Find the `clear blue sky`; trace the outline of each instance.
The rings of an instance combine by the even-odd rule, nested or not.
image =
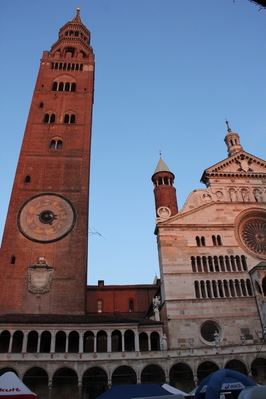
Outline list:
[[[205,187],[199,182],[203,170],[227,157],[226,147],[223,141],[226,132],[225,117],[229,120],[232,130],[240,134],[242,145],[246,151],[261,158],[266,158],[266,11],[245,0],[81,0],[77,3],[71,0],[42,1],[30,0],[0,0],[1,76],[0,106],[1,120],[0,153],[1,174],[0,225],[2,231],[5,220],[13,179],[32,95],[43,50],[48,50],[57,39],[59,28],[74,17],[76,7],[80,5],[82,21],[91,32],[91,41],[96,59],[95,103],[94,108],[91,173],[90,227],[97,230],[104,238],[95,233],[89,237],[89,284],[97,284],[98,279],[103,279],[108,284],[152,283],[158,268],[156,238],[153,233],[155,224],[155,214],[152,183],[150,179],[155,169],[161,149],[163,159],[176,176],[175,184],[180,209],[191,190]]]

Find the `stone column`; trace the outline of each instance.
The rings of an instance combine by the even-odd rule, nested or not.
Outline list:
[[[82,330],[80,333],[79,331],[79,354],[82,354],[83,352],[83,341],[84,335]]]

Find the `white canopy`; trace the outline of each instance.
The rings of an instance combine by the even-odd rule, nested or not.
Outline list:
[[[0,398],[3,399],[38,399],[38,396],[36,394],[29,390],[29,388],[19,379],[15,373],[11,372],[7,372],[0,376]]]
[[[165,383],[165,384],[162,385],[162,387],[168,391],[173,394],[182,394],[184,396],[188,396],[188,394],[180,390]]]

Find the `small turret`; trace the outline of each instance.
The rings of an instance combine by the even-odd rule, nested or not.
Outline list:
[[[243,149],[240,143],[240,138],[238,134],[232,131],[229,125],[228,121],[226,121],[227,127],[227,135],[226,135],[224,140],[227,146],[228,155],[229,157],[234,155],[238,152],[242,151]]]
[[[176,190],[173,185],[175,176],[174,175],[167,166],[161,157],[160,158],[154,173],[151,179],[154,185],[154,189],[155,203],[156,213],[157,217],[167,217],[175,215],[178,213],[178,207],[177,203]]]

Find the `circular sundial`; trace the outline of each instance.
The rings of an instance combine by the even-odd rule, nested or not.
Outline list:
[[[25,237],[35,242],[50,243],[63,238],[73,229],[76,218],[74,207],[68,199],[60,195],[56,194],[45,193],[34,196],[25,202],[20,209],[17,220],[18,228]]]

